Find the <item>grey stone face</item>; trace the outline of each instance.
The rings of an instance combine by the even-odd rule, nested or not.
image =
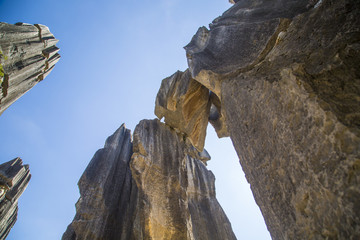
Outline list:
[[[97,151],[79,181],[80,198],[76,204],[76,214],[73,221],[68,227],[62,238],[63,239],[132,239],[133,220],[135,216],[134,209],[136,202],[137,188],[132,179],[129,163],[132,153],[132,147],[130,130],[126,129],[123,124],[114,134],[107,139],[104,148]]]
[[[239,1],[221,16],[213,21],[209,30],[204,27],[200,28],[191,41],[185,48],[188,60],[189,67],[192,77],[201,83],[216,94],[221,98],[220,86],[220,82],[224,75],[232,73],[234,71],[244,70],[260,62],[269,51],[279,33],[286,27],[288,23],[285,19],[289,19],[307,10],[310,5],[308,0],[295,1],[279,0],[267,1],[269,0],[258,0],[256,1]]]
[[[14,102],[39,82],[43,80],[52,70],[60,58],[58,53],[59,49],[55,45],[58,41],[50,32],[46,26],[39,24],[32,25],[23,23],[18,23],[14,25],[0,22],[0,109],[0,114]]]
[[[15,223],[17,218],[18,206],[18,199],[26,188],[29,182],[31,177],[28,165],[23,165],[21,158],[15,158],[14,160],[4,163],[0,165],[0,239],[2,240],[6,238]]]
[[[135,129],[132,144],[129,130],[123,126],[108,138],[104,148],[97,152],[79,181],[79,186],[81,197],[76,205],[77,211],[76,216],[63,236],[63,239],[181,239],[236,239],[229,222],[215,196],[214,175],[208,170],[203,162],[211,159],[206,151],[200,153],[179,133],[157,120],[142,120]],[[197,155],[200,159],[192,158]]]
[[[266,57],[258,64],[223,80],[221,87],[222,108],[225,113],[227,127],[246,177],[250,184],[256,201],[261,210],[273,239],[358,239],[360,235],[360,207],[359,203],[360,191],[359,183],[360,135],[359,122],[360,104],[359,25],[360,4],[355,1],[323,1],[314,8],[294,18],[285,30],[281,32]]]

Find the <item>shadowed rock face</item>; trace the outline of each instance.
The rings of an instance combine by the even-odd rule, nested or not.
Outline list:
[[[186,48],[189,61],[189,67],[193,77],[219,96],[221,109],[225,117],[226,126],[239,157],[242,167],[251,186],[255,199],[261,210],[273,239],[360,239],[360,233],[360,170],[360,56],[360,1],[339,1],[325,0],[321,1],[239,1],[221,17],[215,20],[208,30],[201,28]]]
[[[209,156],[204,153],[198,153],[187,141],[183,139],[183,135],[176,132],[157,120],[142,120],[135,129],[132,144],[129,130],[123,126],[108,138],[104,148],[97,152],[79,181],[79,185],[81,197],[76,205],[77,211],[75,218],[63,235],[63,239],[185,239],[236,239],[228,220],[215,197],[214,177],[201,160],[209,160]],[[198,155],[201,161],[192,157]]]
[[[249,68],[260,62],[269,51],[274,44],[279,33],[285,29],[289,23],[288,19],[293,17],[307,10],[310,5],[308,0],[293,1],[283,0],[276,0],[270,1],[266,0],[246,1],[239,1],[220,17],[214,20],[210,26],[210,30],[204,27],[200,28],[191,41],[185,48],[188,60],[189,67],[192,77],[201,83],[221,98],[221,87],[220,83],[221,75],[230,73],[236,70]]]
[[[63,239],[131,239],[132,234],[133,222],[135,215],[136,198],[138,190],[132,179],[129,163],[132,153],[132,147],[130,130],[126,129],[123,124],[114,134],[107,139],[104,148],[97,151],[79,181],[80,198],[76,204],[76,214],[73,221],[68,227],[62,238]]]
[[[18,23],[14,25],[0,22],[0,95],[0,114],[14,102],[35,85],[46,77],[52,70],[60,58],[60,55],[57,53],[59,49],[55,45],[58,41],[50,32],[47,26],[39,24],[32,25],[23,23]]]
[[[19,157],[13,160],[0,165],[0,239],[4,239],[6,238],[17,219],[18,205],[18,199],[26,188],[31,177],[28,165],[23,165],[22,161]]]
[[[208,118],[210,109],[209,90],[193,79],[191,77],[190,72],[187,70],[184,72],[179,71],[167,78],[163,80],[156,98],[155,111],[156,116],[160,119],[165,118],[165,123],[166,123],[179,131],[185,133],[194,146],[201,152],[204,148],[206,134],[206,130],[208,123]]]

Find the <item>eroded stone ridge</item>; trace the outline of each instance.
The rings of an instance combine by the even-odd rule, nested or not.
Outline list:
[[[134,132],[134,153],[132,157],[131,166],[133,176],[139,189],[139,198],[143,200],[142,208],[146,214],[145,231],[147,239],[236,239],[231,227],[230,223],[215,197],[214,175],[206,167],[200,160],[192,158],[188,153],[189,146],[183,139],[182,135],[177,133],[168,126],[156,119],[157,120],[142,120],[136,128]]]
[[[19,198],[26,188],[31,177],[29,167],[28,165],[23,165],[21,158],[15,158],[15,159],[0,165],[0,239],[5,239],[9,233],[11,229],[15,223],[17,218],[18,206],[18,200]]]
[[[104,148],[97,151],[81,177],[78,184],[80,192],[80,197],[76,205],[76,214],[73,221],[68,227],[62,238],[63,240],[88,239],[98,240],[103,239],[131,239],[132,234],[133,224],[133,220],[135,217],[135,208],[136,204],[137,188],[132,179],[129,163],[132,153],[132,147],[130,130],[126,129],[123,124],[114,134],[107,139]]]
[[[14,25],[0,22],[0,97],[0,114],[14,102],[39,82],[43,80],[52,70],[60,58],[58,53],[59,49],[55,45],[58,41],[50,32],[46,26],[39,24],[32,25],[23,23],[18,23]]]
[[[77,212],[74,219],[63,236],[63,239],[125,239],[190,239],[236,239],[228,220],[215,197],[214,176],[206,167],[203,162],[211,157],[205,152],[195,154],[193,146],[179,133],[157,120],[142,120],[135,129],[132,144],[130,133],[124,126],[117,130],[107,141],[104,148],[98,151],[94,156],[79,182],[79,187],[81,196],[76,206]],[[191,157],[198,156],[201,160]]]
[[[192,77],[201,83],[221,98],[221,79],[224,75],[250,67],[260,62],[272,48],[280,32],[285,30],[290,22],[287,20],[292,18],[298,14],[306,11],[311,5],[313,1],[305,0],[296,1],[280,0],[260,0],[258,1],[235,1],[236,3],[220,17],[214,20],[210,27],[210,31],[205,27],[200,28],[190,42],[185,48],[188,60],[189,67]]]
[[[185,134],[196,148],[201,152],[204,148],[206,134],[206,130],[208,123],[208,118],[211,104],[209,100],[209,90],[193,79],[188,69],[184,72],[178,71],[171,76],[163,80],[156,98],[155,111],[156,116],[160,119],[165,118],[165,123]]]

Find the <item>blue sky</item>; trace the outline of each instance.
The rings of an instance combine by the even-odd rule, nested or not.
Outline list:
[[[30,167],[32,178],[28,187],[20,199],[18,220],[8,238],[38,240],[60,239],[63,233],[75,214],[75,204],[79,196],[77,182],[96,150],[103,147],[106,138],[110,135],[125,121],[127,128],[133,129],[141,119],[155,119],[154,110],[155,98],[162,79],[178,71],[187,69],[184,47],[200,27],[206,25],[232,5],[225,0],[208,1],[202,0],[139,0],[108,0],[102,1],[86,0],[0,0],[0,21],[11,23],[21,22],[32,23],[40,23],[48,26],[59,42],[61,58],[50,75],[16,102],[0,116],[0,162],[6,162],[18,156]],[[270,239],[260,212],[254,201],[248,184],[245,179],[230,139],[218,139],[210,125],[206,142],[206,147],[212,157],[208,167],[213,171],[216,177],[217,197],[229,218],[238,239]]]

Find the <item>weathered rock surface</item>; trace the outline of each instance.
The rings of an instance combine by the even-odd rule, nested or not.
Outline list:
[[[234,71],[242,71],[253,66],[261,61],[271,49],[275,43],[280,32],[287,28],[290,23],[288,19],[293,17],[300,13],[305,12],[311,5],[308,0],[293,1],[283,0],[259,0],[255,1],[239,1],[228,10],[220,17],[214,20],[210,26],[210,30],[204,27],[200,28],[191,41],[185,48],[188,60],[189,67],[192,77],[201,83],[221,98],[221,79],[223,74],[230,74]]]
[[[193,158],[195,150],[182,135],[158,120],[144,120],[139,123],[134,132],[132,144],[130,132],[123,126],[118,130],[107,141],[104,148],[97,152],[79,181],[79,185],[81,197],[76,205],[77,212],[73,222],[69,226],[62,239],[180,239],[236,239],[233,233],[229,222],[215,197],[214,176],[200,160]],[[205,152],[196,154],[203,160],[207,160],[211,157]]]
[[[178,71],[171,76],[163,80],[156,98],[155,111],[156,116],[160,119],[165,118],[165,123],[185,134],[196,148],[201,152],[204,148],[206,134],[206,130],[208,123],[208,118],[211,104],[209,100],[209,90],[190,77],[189,69],[184,72]]]
[[[35,85],[46,77],[52,70],[60,58],[60,55],[57,53],[59,49],[55,45],[58,41],[50,32],[46,26],[39,24],[32,25],[23,23],[18,23],[14,25],[0,22],[0,109],[0,114],[14,102]]]
[[[18,205],[18,199],[26,188],[31,177],[28,165],[23,165],[21,158],[15,158],[14,160],[4,163],[0,165],[0,239],[2,240],[6,238],[17,219]]]
[[[193,77],[219,96],[227,128],[239,157],[242,167],[251,186],[255,199],[261,210],[273,239],[360,239],[360,233],[360,80],[360,2],[347,0],[337,1],[328,0],[318,1],[275,1],[239,1],[221,17],[214,21],[209,31],[202,27],[186,48],[189,59],[189,67]]]
[[[123,124],[114,134],[107,139],[104,148],[97,151],[79,181],[80,198],[76,204],[76,214],[73,221],[68,227],[62,238],[63,239],[91,239],[95,240],[104,239],[132,239],[133,220],[135,216],[136,209],[133,209],[136,205],[137,188],[132,179],[129,163],[132,153],[132,147],[130,130],[126,129]]]
[[[144,120],[139,123],[134,132],[134,153],[132,157],[131,166],[133,176],[139,189],[139,198],[142,199],[142,207],[145,217],[145,224],[143,230],[147,239],[236,239],[233,233],[229,222],[218,202],[215,197],[214,175],[206,169],[205,165],[200,161],[191,157],[188,153],[189,146],[183,139],[183,137],[158,120]]]

